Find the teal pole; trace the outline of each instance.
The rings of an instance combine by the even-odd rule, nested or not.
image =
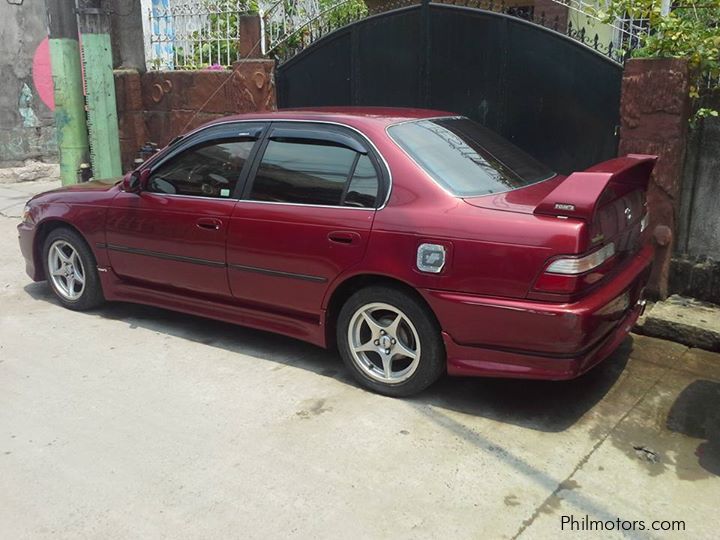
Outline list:
[[[56,130],[59,156],[61,181],[64,186],[77,183],[78,173],[81,164],[88,161],[88,140],[78,38],[78,33],[74,0],[47,0],[47,7],[49,46],[54,92]]]
[[[81,0],[78,3],[86,95],[87,118],[91,159],[94,179],[111,178],[122,175],[119,136],[119,132],[112,58],[111,40],[109,30],[109,14],[101,9],[101,1]]]

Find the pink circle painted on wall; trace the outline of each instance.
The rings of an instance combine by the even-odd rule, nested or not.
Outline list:
[[[35,88],[40,98],[50,110],[54,110],[55,106],[54,99],[52,73],[49,49],[49,42],[47,37],[40,42],[36,49],[33,60],[32,76]]]

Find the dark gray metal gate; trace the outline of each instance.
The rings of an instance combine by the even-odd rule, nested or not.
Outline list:
[[[421,4],[375,15],[335,31],[279,66],[277,70],[278,105],[283,108],[334,105],[398,106],[441,109],[468,116],[493,129],[560,172],[577,170],[616,155],[622,66],[594,49],[549,29],[511,16],[477,9],[441,4]]]

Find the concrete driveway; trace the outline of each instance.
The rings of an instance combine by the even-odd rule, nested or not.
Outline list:
[[[112,304],[87,314],[61,309],[44,283],[34,284],[25,276],[14,227],[28,193],[46,188],[47,184],[0,185],[0,538],[74,537],[93,538],[561,538],[717,538],[720,520],[720,355],[633,335],[607,362],[579,380],[560,383],[446,378],[415,399],[395,400],[362,391],[350,380],[336,355],[297,341],[226,324],[130,304]],[[654,521],[684,521],[681,532],[651,531]],[[577,531],[590,526],[586,519],[613,523],[613,531]]]

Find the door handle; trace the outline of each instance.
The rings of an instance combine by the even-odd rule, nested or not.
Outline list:
[[[213,230],[219,230],[222,225],[222,221],[218,219],[212,218],[199,218],[196,222],[197,227],[204,229]]]
[[[350,231],[333,231],[328,234],[328,238],[331,242],[343,244],[347,244],[347,245],[356,243],[360,241],[361,237],[358,233]]]

